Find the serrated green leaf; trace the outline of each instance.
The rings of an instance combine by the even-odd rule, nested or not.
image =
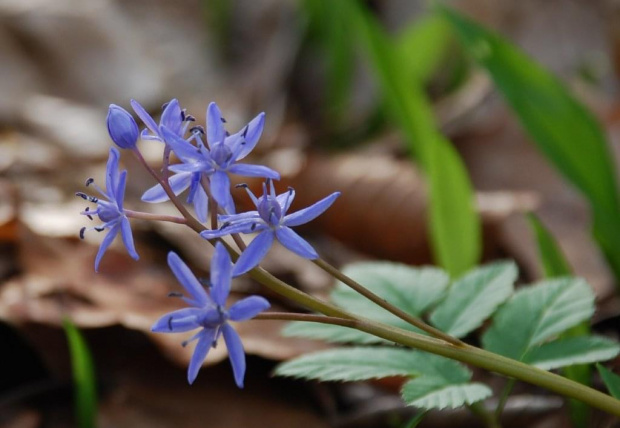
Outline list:
[[[407,382],[404,386],[401,392],[403,399],[406,404],[425,409],[433,409],[456,408],[483,400],[492,395],[492,391],[486,385],[479,383],[444,383],[441,379],[430,377],[420,377]]]
[[[97,406],[97,399],[95,375],[92,357],[86,342],[77,327],[66,317],[63,321],[63,326],[68,341],[73,375],[75,411],[77,423],[77,426],[81,428],[92,428],[96,426]]]
[[[516,265],[512,262],[501,262],[478,268],[468,273],[453,283],[446,298],[440,304],[433,313],[430,319],[433,324],[444,332],[456,337],[462,337],[481,325],[496,309],[510,297],[513,292],[513,286],[518,274]]]
[[[414,316],[419,316],[443,297],[449,281],[448,275],[440,269],[428,267],[420,268],[415,268],[402,264],[386,262],[367,262],[347,266],[342,270],[345,274],[363,285],[371,291],[395,306]],[[360,314],[367,318],[410,330],[414,329],[409,324],[369,300],[345,285],[338,282],[331,295],[331,301],[353,313]]]
[[[603,380],[609,391],[610,395],[620,400],[620,376],[612,372],[603,366],[597,363],[597,368]]]
[[[608,360],[614,357],[620,353],[620,345],[612,340],[603,337],[593,336],[581,336],[577,337],[566,338],[547,343],[535,348],[528,352],[524,359],[526,363],[533,365],[542,369],[549,370],[576,364],[584,364]]]
[[[620,205],[615,166],[604,132],[594,115],[575,99],[560,81],[507,40],[457,13],[441,6],[440,11],[455,31],[456,35],[471,55],[489,74],[539,148],[547,157],[589,200],[593,210],[594,225],[593,232],[617,276],[620,277]]]
[[[492,325],[483,336],[482,340],[484,348],[493,352],[518,360],[522,360],[527,352],[534,346],[541,344],[546,340],[591,317],[594,311],[594,296],[591,289],[587,283],[581,279],[575,278],[562,278],[546,281],[525,288],[516,293],[494,316]]]
[[[275,373],[281,376],[328,381],[354,381],[380,378],[394,376],[403,376],[420,375],[424,367],[419,361],[424,359],[421,352],[405,349],[382,347],[374,348],[365,347],[335,349],[308,354],[277,366]]]
[[[322,340],[330,343],[351,344],[366,345],[384,343],[390,343],[383,339],[367,333],[352,328],[329,324],[316,323],[299,321],[295,321],[287,324],[282,331],[282,334],[287,337],[299,337],[317,340]]]

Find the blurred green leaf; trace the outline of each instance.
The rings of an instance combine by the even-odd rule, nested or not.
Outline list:
[[[563,332],[577,324],[590,318],[594,312],[594,295],[589,285],[584,280],[573,278],[561,278],[546,281],[521,289],[503,306],[495,314],[492,325],[483,336],[482,340],[484,348],[492,352],[521,361],[533,347],[541,344],[548,339]]]
[[[465,382],[459,383],[449,380],[443,381],[441,379],[423,376],[410,381],[405,384],[401,392],[404,401],[409,405],[426,409],[435,409],[456,408],[466,405],[470,405],[474,403],[485,399],[492,395],[492,392],[485,384]]]
[[[443,7],[438,7],[472,57],[488,71],[497,86],[519,118],[524,127],[541,150],[548,158],[589,200],[594,213],[594,234],[616,274],[620,278],[620,205],[613,158],[600,125],[593,115],[578,101],[574,98],[559,80],[505,39],[455,12]]]
[[[548,370],[579,364],[591,363],[608,360],[617,356],[620,351],[620,344],[604,337],[592,336],[581,336],[575,337],[564,338],[547,343],[532,349],[526,356],[524,361],[527,363],[543,369]]]
[[[401,128],[412,154],[418,159],[425,171],[431,192],[430,197],[429,215],[432,246],[439,264],[447,269],[455,277],[475,265],[479,259],[481,248],[480,221],[475,208],[473,192],[465,167],[453,147],[438,131],[430,104],[424,94],[422,82],[412,80],[402,65],[403,61],[396,44],[384,31],[376,20],[359,2],[351,1],[341,2],[349,6],[348,17],[356,22],[360,40],[379,82],[389,112]]]
[[[512,295],[514,283],[517,277],[517,269],[514,262],[500,262],[475,269],[466,274],[451,285],[448,295],[439,305],[433,313],[430,319],[433,324],[444,332],[459,338],[464,336],[479,326],[504,302]]]
[[[603,380],[609,391],[610,395],[620,400],[620,376],[612,372],[600,364],[596,364],[597,368]]]
[[[424,83],[429,80],[433,73],[437,68],[446,54],[451,36],[450,28],[446,21],[436,14],[427,14],[421,18],[412,22],[398,35],[397,46],[397,54],[401,61],[401,66],[406,70],[406,74],[412,77],[412,81]]]
[[[72,322],[66,317],[63,321],[63,325],[68,342],[70,351],[74,385],[74,399],[77,424],[80,428],[94,428],[96,425],[97,407],[97,400],[95,374],[92,358],[86,342],[80,332]]]

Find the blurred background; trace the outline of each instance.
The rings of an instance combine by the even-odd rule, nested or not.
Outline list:
[[[245,390],[235,390],[224,345],[215,349],[192,388],[186,384],[185,372],[190,350],[180,347],[181,337],[150,334],[149,327],[160,315],[176,307],[165,295],[178,287],[164,263],[170,249],[180,252],[197,274],[206,277],[212,248],[190,231],[176,225],[132,221],[140,262],[132,261],[118,242],[109,250],[97,275],[92,267],[101,236],[93,233],[80,242],[77,231],[88,222],[79,213],[86,205],[74,195],[90,176],[101,184],[110,143],[105,122],[109,103],[128,108],[133,97],[157,118],[163,104],[175,97],[203,126],[206,106],[216,100],[234,133],[261,111],[266,112],[266,130],[250,161],[267,165],[282,172],[281,190],[293,185],[298,196],[293,209],[303,207],[338,189],[344,194],[326,214],[300,231],[336,267],[353,261],[379,259],[418,265],[438,263],[456,275],[472,264],[502,258],[516,259],[524,282],[542,277],[535,241],[524,213],[535,212],[557,240],[575,272],[594,286],[599,306],[593,327],[618,329],[620,308],[613,271],[591,234],[590,203],[537,147],[482,66],[426,1],[380,0],[353,3],[362,10],[373,31],[360,31],[344,1],[314,0],[0,0],[0,344],[0,425],[8,427],[74,427],[71,359],[62,320],[66,316],[83,331],[96,371],[99,427],[348,427],[401,426],[416,410],[403,407],[397,393],[398,383],[331,385],[272,378],[270,372],[278,362],[327,345],[280,337],[281,321],[254,321],[239,327],[249,358]],[[612,0],[456,0],[448,4],[489,30],[499,33],[564,82],[574,96],[593,112],[608,139],[610,153],[619,153],[620,2]],[[472,256],[454,263],[429,230],[429,178],[451,177],[454,162],[464,165],[474,204],[470,237],[455,237],[454,249]],[[506,426],[567,427],[561,399],[550,396],[536,397],[525,386],[509,400]],[[326,297],[333,284],[329,276],[308,262],[275,246],[262,266],[307,292]],[[444,136],[457,155],[453,163],[440,164],[437,176],[422,166],[418,136],[426,126]],[[154,184],[132,157],[123,155],[123,166],[129,170],[127,205],[136,210],[172,214],[171,207],[142,204],[140,194]],[[479,426],[464,410],[430,414],[422,426]],[[155,167],[161,162],[161,144],[145,141],[139,147]],[[248,278],[240,278],[233,287],[236,294],[265,292]],[[300,310],[290,303],[269,295],[276,309]],[[244,192],[238,192],[238,204],[248,204]],[[422,105],[424,109],[402,110],[403,105]],[[420,104],[407,104],[410,92]],[[457,205],[454,219],[462,215]]]

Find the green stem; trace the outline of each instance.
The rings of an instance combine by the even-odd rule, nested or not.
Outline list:
[[[439,355],[542,387],[546,389],[567,397],[576,399],[613,415],[620,416],[620,401],[599,391],[557,375],[470,345],[458,346],[448,344],[443,341],[372,321],[359,319],[344,319],[317,315],[278,313],[266,313],[258,316],[257,319],[273,319],[305,321],[339,325],[357,329],[387,340],[409,347]]]
[[[427,324],[422,320],[407,313],[386,301],[386,300],[375,294],[322,259],[315,259],[313,263],[357,292],[401,319],[427,333],[439,339],[443,340],[456,346],[464,346],[464,342],[441,331]]]
[[[496,418],[500,418],[503,412],[504,408],[509,396],[512,391],[516,381],[515,379],[509,379],[503,389],[497,407],[495,411]]]
[[[488,411],[481,402],[477,402],[468,406],[473,413],[480,417],[481,420],[483,421],[487,428],[501,428],[501,424],[500,424],[498,419],[493,413]]]

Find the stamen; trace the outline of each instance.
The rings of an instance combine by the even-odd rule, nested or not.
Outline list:
[[[212,286],[212,285],[209,279],[203,278],[199,278],[199,282],[205,287],[207,288],[211,288]]]
[[[186,115],[184,119],[184,121],[191,122],[195,122],[196,120],[194,116],[190,115]]]
[[[227,131],[225,131],[225,136],[228,137],[230,136],[230,133]]]
[[[105,227],[101,226],[97,226],[93,228],[95,229],[94,230],[98,232],[101,232],[105,230]]]
[[[249,186],[245,183],[243,183],[235,185],[235,188],[246,188],[246,190]]]
[[[169,104],[169,102],[167,102],[163,104],[161,108],[163,110],[165,110]]]
[[[183,294],[180,292],[175,292],[173,291],[168,293],[167,297],[174,297],[176,298],[183,297]]]
[[[227,123],[226,119],[223,117],[221,117],[222,124],[223,123]]]
[[[81,198],[90,202],[96,203],[99,201],[98,198],[90,196],[82,192],[76,192],[75,195]]]
[[[87,214],[85,215],[91,220],[93,220],[93,217],[91,215]],[[90,211],[90,207],[86,207],[85,210],[85,212],[89,212]]]
[[[256,229],[257,225],[256,223],[253,223],[250,228],[251,231],[254,231]]]
[[[229,226],[232,223],[228,222],[225,222],[225,224],[224,222],[220,228],[220,230],[222,230]]]
[[[186,340],[181,343],[182,347],[186,347],[190,342],[190,340]]]
[[[204,135],[205,134],[205,130],[204,129],[201,125],[198,125],[191,128],[190,129],[190,133],[195,134],[200,134]]]
[[[91,177],[86,180],[85,185],[87,187],[94,182],[94,178]]]
[[[85,237],[85,235],[86,227],[82,227],[79,232],[79,236],[82,241]]]
[[[248,128],[249,128],[247,124],[245,127],[242,135],[244,139],[247,137]]]
[[[172,324],[173,318],[171,315],[168,319],[168,326],[170,331],[174,330],[173,329]]]

